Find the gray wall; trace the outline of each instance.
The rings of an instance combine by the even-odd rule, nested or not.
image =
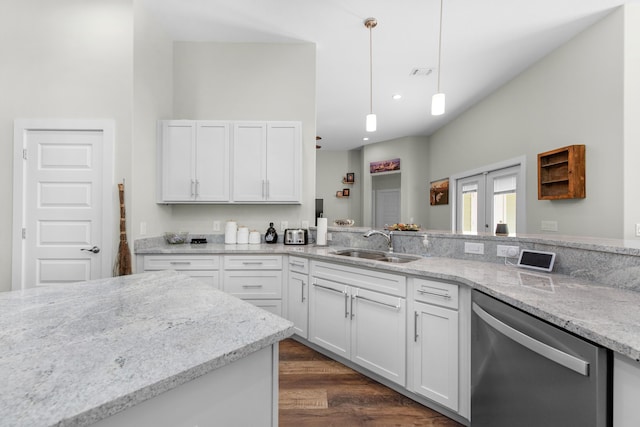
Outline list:
[[[501,161],[525,155],[527,171],[527,233],[540,233],[541,220],[554,220],[558,222],[558,234],[585,235],[621,238],[623,234],[623,73],[623,11],[618,9],[546,57],[443,128],[431,137],[428,160],[430,180],[434,180]],[[586,198],[581,200],[541,201],[537,200],[537,153],[573,144],[586,144]],[[451,230],[450,204],[448,208],[434,207],[429,208],[429,228]]]
[[[3,100],[0,104],[0,184],[0,221],[1,239],[5,244],[0,247],[0,291],[11,289],[11,244],[13,177],[13,122],[19,118],[83,118],[92,119],[101,118],[114,119],[116,124],[115,153],[115,179],[120,182],[124,177],[130,183],[132,163],[131,145],[133,68],[133,11],[132,0],[17,0],[0,2],[0,54],[2,61],[0,68],[0,92]],[[113,218],[119,218],[116,189],[114,184],[113,202]],[[117,224],[114,224],[114,244],[117,238]]]

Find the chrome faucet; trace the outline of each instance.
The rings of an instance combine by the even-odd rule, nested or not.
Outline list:
[[[383,232],[376,230],[371,230],[362,235],[366,238],[368,238],[373,235],[380,235],[385,237],[387,241],[388,246],[388,250],[389,252],[393,252],[393,247],[392,243],[393,231],[389,231],[389,233],[387,234]]]

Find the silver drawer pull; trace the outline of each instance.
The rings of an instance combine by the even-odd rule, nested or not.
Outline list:
[[[423,295],[425,294],[435,296],[441,297],[446,299],[450,299],[452,298],[450,294],[443,294],[435,292],[432,292],[421,289],[417,289],[417,292]]]
[[[313,286],[334,292],[342,294],[348,294],[346,293],[348,292],[339,290],[329,287],[325,286],[315,283],[313,283]]]
[[[242,285],[242,288],[249,289],[258,289],[263,287],[263,285],[254,285],[248,284],[246,285]]]
[[[173,265],[191,265],[191,262],[189,261],[170,261],[170,264]]]
[[[398,310],[401,308],[401,305],[394,305],[382,302],[372,299],[358,295],[354,295],[356,299],[361,299],[370,302],[385,306],[391,308]]]
[[[304,267],[305,265],[304,263],[294,262],[290,262],[290,265],[300,267]]]
[[[243,261],[242,264],[245,265],[261,265],[264,263],[260,261]]]

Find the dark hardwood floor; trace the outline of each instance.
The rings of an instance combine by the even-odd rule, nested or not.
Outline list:
[[[279,383],[279,427],[338,426],[342,427],[363,426],[409,426],[458,427],[460,424],[415,402],[410,399],[291,339],[280,342]]]

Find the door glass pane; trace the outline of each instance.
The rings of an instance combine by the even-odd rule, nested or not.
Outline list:
[[[478,230],[477,225],[477,221],[478,195],[477,188],[473,191],[464,192],[462,196],[462,233],[477,233]]]
[[[508,233],[514,233],[516,229],[516,192],[511,192],[507,193],[494,194],[493,213],[493,226],[492,230],[495,230],[498,223],[502,223],[507,224]]]

